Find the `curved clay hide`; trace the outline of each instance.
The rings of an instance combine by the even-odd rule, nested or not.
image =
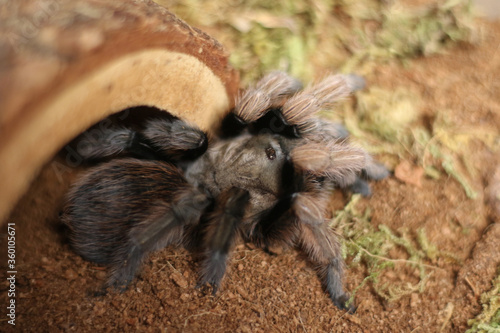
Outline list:
[[[208,132],[231,106],[238,87],[238,76],[228,63],[228,54],[218,42],[201,31],[191,27],[152,1],[106,2],[89,0],[74,2],[40,2],[32,1],[10,2],[7,11],[0,11],[0,162],[0,222],[4,219],[43,165],[70,140],[93,124],[113,113],[138,105],[153,106],[194,123]]]

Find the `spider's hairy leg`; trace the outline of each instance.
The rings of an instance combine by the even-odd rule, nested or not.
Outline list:
[[[379,180],[383,179],[389,175],[389,171],[383,165],[376,162],[373,159],[367,152],[360,148],[349,145],[344,141],[330,143],[320,142],[310,142],[292,149],[292,157],[297,165],[301,168],[319,176],[325,176],[334,182],[334,184],[344,189],[349,189],[353,192],[362,194],[364,196],[371,196],[371,190],[369,185],[366,180]]]
[[[278,200],[273,206],[259,214],[248,238],[254,243],[269,253],[269,246],[275,243],[283,243],[290,246],[294,245],[297,228],[296,223],[297,219],[314,223],[318,220],[324,218],[329,201],[329,196],[332,189],[331,182],[325,181],[325,177],[318,177],[301,168],[295,164],[293,158],[289,157],[283,166],[282,173],[283,192]]]
[[[205,258],[202,263],[201,268],[200,280],[198,286],[200,287],[207,284],[211,286],[214,295],[217,291],[226,270],[226,264],[230,248],[237,234],[238,228],[244,216],[246,207],[249,201],[249,192],[239,188],[233,187],[220,194],[217,200],[215,208],[210,217],[205,235]]]
[[[205,132],[197,127],[179,119],[168,120],[164,119],[151,119],[146,122],[145,128],[142,132],[145,139],[141,144],[150,146],[161,155],[175,160],[188,159],[193,159],[203,154],[207,150],[209,141]]]
[[[295,147],[291,153],[292,158],[295,164],[299,169],[309,172],[314,175],[326,177],[331,180],[337,185],[341,187],[345,187],[353,183],[358,175],[366,165],[367,155],[365,151],[359,148],[349,145],[342,141],[325,144],[321,143],[311,142]]]
[[[344,74],[344,78],[352,93],[363,89],[366,87],[366,82],[364,78],[363,77],[356,74],[350,73],[352,74]]]
[[[288,99],[284,104],[281,111],[288,125],[297,127],[301,134],[307,134],[308,132],[315,131],[315,126],[314,118],[317,113],[324,108],[331,108],[337,102],[349,96],[353,91],[363,87],[359,81],[363,79],[354,75],[336,74],[328,76],[317,84],[308,87]]]
[[[262,116],[264,112],[271,107],[280,107],[285,98],[294,94],[303,88],[301,82],[285,73],[278,71],[273,71],[266,75],[253,86],[246,90],[237,101],[235,107],[234,114],[247,123],[255,121]]]
[[[269,96],[271,105],[273,107],[281,106],[284,101],[284,99],[294,94],[299,91],[303,88],[302,82],[284,72],[278,71],[272,71],[259,80],[253,88],[261,91]]]
[[[277,243],[283,243],[287,245],[293,245],[293,240],[295,239],[296,229],[295,217],[290,209],[292,207],[295,197],[294,193],[283,197],[271,208],[261,213],[252,230],[248,238],[257,246],[261,248],[268,254],[274,254],[270,249],[270,245]]]
[[[368,183],[369,180],[381,180],[387,177],[390,173],[388,169],[383,165],[375,161],[371,156],[367,154],[365,166],[360,174],[356,177],[355,181],[344,188],[347,188],[354,193],[358,193],[366,197],[371,196],[372,192],[370,185]]]
[[[91,161],[96,161],[123,155],[130,155],[145,159],[157,159],[166,158],[175,160],[184,157],[196,157],[204,153],[208,145],[208,141],[204,132],[197,128],[177,119],[150,119],[145,124],[144,130],[138,131],[123,127],[115,126],[108,128],[101,129],[97,134],[84,136],[78,140],[77,147],[77,151],[84,160]]]
[[[237,98],[234,109],[224,119],[222,125],[223,136],[233,136],[238,134],[249,124],[257,120],[267,113],[269,109],[280,107],[283,103],[285,98],[294,94],[302,88],[302,83],[296,79],[283,72],[277,71],[273,71],[266,75],[253,86],[247,89]]]
[[[311,141],[316,142],[325,143],[338,141],[342,140],[346,141],[349,137],[349,133],[345,127],[341,124],[332,122],[322,118],[317,117],[310,120],[312,128],[316,129],[311,132],[303,133],[304,137]]]
[[[311,261],[317,265],[317,270],[324,287],[329,294],[333,302],[339,309],[354,313],[356,309],[355,304],[345,305],[349,299],[349,295],[344,290],[343,286],[344,264],[343,260],[341,256],[340,245],[336,236],[332,229],[328,228],[327,221],[317,221],[317,224],[303,223],[299,224],[299,234],[298,244],[302,247],[309,257]]]
[[[108,281],[108,286],[115,286],[123,291],[134,277],[144,257],[151,252],[163,248],[168,245],[179,242],[183,237],[183,231],[185,227],[197,223],[205,209],[209,205],[210,201],[207,196],[196,188],[192,187],[188,187],[177,192],[170,203],[159,201],[148,212],[148,217],[130,229],[129,234],[130,242],[124,251],[117,251],[113,260],[110,277]]]
[[[327,227],[325,220],[329,201],[330,183],[307,172],[298,170],[296,182],[296,191],[280,199],[277,204],[264,214],[254,228],[252,241],[266,249],[269,244],[279,242],[289,245],[298,245],[304,249],[311,261],[317,265],[320,278],[324,287],[328,292],[336,307],[354,312],[354,306],[346,307],[345,303],[349,298],[343,290],[342,280],[343,276],[343,263],[340,253],[340,247],[337,239],[332,230]]]
[[[348,295],[344,292],[342,282],[343,278],[344,264],[341,257],[340,246],[336,234],[328,226],[328,206],[330,202],[330,195],[332,188],[332,183],[327,179],[321,176],[315,175],[309,171],[302,169],[295,172],[300,175],[300,179],[299,192],[294,193],[294,199],[291,207],[289,213],[293,212],[296,222],[297,233],[294,241],[305,251],[312,262],[317,265],[317,270],[323,286],[330,295],[331,299],[338,308],[353,313],[355,309],[354,305],[346,306],[345,302],[349,299]],[[299,158],[297,163],[302,163]]]
[[[273,206],[257,214],[254,218],[253,226],[246,236],[247,240],[252,242],[257,246],[261,248],[266,252],[272,254],[268,247],[275,243],[284,243],[289,246],[293,245],[294,236],[296,232],[295,221],[295,217],[291,209],[296,196],[296,192],[300,190],[302,183],[301,175],[295,172],[295,167],[291,159],[287,158],[281,170],[281,176],[283,187],[281,196]]]
[[[385,166],[380,163],[376,162],[371,156],[368,156],[366,165],[363,170],[362,177],[369,180],[381,180],[385,178],[390,174],[388,170]]]
[[[77,139],[77,152],[85,161],[97,161],[129,153],[134,153],[140,145],[140,142],[143,140],[142,135],[128,128],[116,126],[113,127],[102,129],[97,133],[93,135],[87,135]],[[151,159],[155,159],[155,151],[150,147],[146,146],[139,150],[141,157]]]

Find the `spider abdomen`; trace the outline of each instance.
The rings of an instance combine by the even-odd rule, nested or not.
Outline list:
[[[68,195],[68,202],[63,216],[63,220],[70,230],[71,242],[77,253],[86,259],[101,264],[112,264],[122,252],[124,256],[130,245],[130,230],[136,228],[156,211],[167,210],[170,203],[175,193],[189,186],[179,170],[173,165],[168,162],[140,160],[132,158],[125,158],[111,161],[94,168],[80,179]]]

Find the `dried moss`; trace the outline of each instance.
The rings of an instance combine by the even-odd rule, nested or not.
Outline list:
[[[439,52],[451,42],[469,40],[473,30],[469,0],[450,0],[443,3],[433,4],[415,8],[403,7],[398,2],[374,0],[317,0],[282,1],[252,0],[243,2],[236,0],[155,0],[160,4],[168,8],[192,25],[202,27],[217,27],[221,35],[215,36],[231,48],[233,65],[240,70],[244,83],[250,82],[267,71],[277,69],[286,70],[304,80],[312,79],[315,67],[336,69],[343,68],[346,72],[361,68],[366,62],[383,61],[396,58],[401,60]]]
[[[472,20],[471,2],[467,0],[450,0],[443,2],[438,2],[419,7],[402,6],[399,2],[371,1],[364,1],[344,0],[345,10],[353,17],[358,19],[355,24],[358,35],[357,42],[351,48],[353,55],[344,68],[351,70],[361,62],[369,60],[376,60],[383,61],[394,58],[404,60],[420,56],[425,56],[441,52],[449,43],[466,40],[471,41],[474,34],[474,26]],[[377,22],[376,28],[371,28],[363,22]],[[350,41],[346,39],[346,44]]]
[[[470,163],[471,149],[471,142],[478,141],[487,146],[493,151],[499,151],[498,132],[495,128],[488,129],[484,126],[476,128],[464,128],[454,123],[445,117],[452,112],[450,111],[437,112],[437,117],[432,126],[432,132],[422,136],[419,141],[419,158],[424,166],[428,167],[428,163],[434,163],[436,167],[441,167],[448,175],[456,180],[463,188],[467,196],[472,199],[478,198],[478,190],[472,184],[476,183],[474,180],[480,172],[474,165]]]
[[[378,87],[372,87],[367,91],[358,94],[357,113],[359,115],[360,123],[359,125],[362,129],[370,131],[391,142],[396,142],[402,139],[404,135],[408,132],[409,125],[416,120],[419,115],[419,110],[418,95],[403,88],[399,88],[394,91],[385,90]]]
[[[439,179],[443,173],[456,180],[462,187],[468,198],[475,200],[478,196],[478,191],[473,185],[480,172],[467,156],[471,155],[471,142],[475,140],[483,143],[493,151],[499,151],[498,131],[493,128],[489,129],[483,126],[479,128],[462,128],[445,117],[453,111],[436,112],[437,116],[432,125],[432,132],[427,129],[419,122],[420,114],[419,102],[422,98],[418,93],[404,88],[399,88],[395,91],[384,90],[378,87],[372,87],[365,91],[358,93],[356,107],[352,105],[344,105],[339,110],[341,117],[350,133],[365,145],[366,149],[372,153],[385,155],[385,161],[388,166],[393,167],[402,160],[409,159],[415,161],[423,167],[426,175],[434,179]]]

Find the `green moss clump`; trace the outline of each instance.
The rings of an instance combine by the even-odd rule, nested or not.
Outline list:
[[[468,321],[468,325],[472,327],[465,332],[468,333],[474,333],[478,332],[483,333],[500,333],[500,267],[498,267],[496,278],[492,282],[492,289],[486,292],[481,295],[482,311],[477,317]]]
[[[358,211],[357,205],[362,196],[354,194],[343,210],[338,211],[331,222],[331,226],[336,230],[341,233],[344,238],[343,253],[344,258],[351,258],[351,265],[365,264],[367,268],[368,273],[364,280],[353,290],[350,302],[354,299],[356,292],[370,282],[374,290],[379,296],[388,301],[395,301],[408,294],[424,291],[426,282],[430,276],[427,268],[437,268],[424,263],[428,260],[435,260],[441,253],[435,245],[429,243],[423,229],[417,231],[419,241],[416,244],[407,232],[403,232],[401,236],[396,235],[391,229],[384,225],[380,225],[376,229],[370,222],[370,213],[369,209],[363,212]],[[381,277],[383,273],[394,269],[397,264],[407,265],[415,269],[418,273],[418,282],[414,284],[408,283],[383,283]],[[394,259],[389,257],[389,251],[396,247],[405,250],[408,255],[408,259]]]

